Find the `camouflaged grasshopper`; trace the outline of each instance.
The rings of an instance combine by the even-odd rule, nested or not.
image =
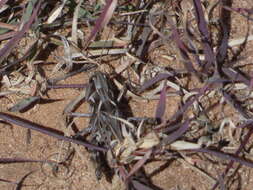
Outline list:
[[[116,89],[108,78],[103,72],[97,72],[90,78],[89,83],[85,96],[85,100],[89,103],[90,107],[91,117],[88,128],[86,129],[90,134],[90,141],[94,144],[101,146],[104,146],[110,148],[111,141],[116,139],[120,141],[123,141],[122,133],[119,121],[109,116],[121,117],[122,115],[117,104],[117,97],[115,91]],[[96,151],[92,151],[92,158],[96,165],[96,174],[98,179],[102,178],[100,174],[109,168],[105,168],[106,164],[106,157],[104,153]]]
[[[90,110],[92,114],[89,125],[90,132],[97,135],[97,141],[101,141],[108,145],[112,138],[117,139],[121,141],[122,137],[120,126],[118,121],[108,116],[111,115],[118,117],[121,115],[120,111],[117,104],[117,98],[115,95],[115,90],[116,90],[111,82],[104,73],[100,72],[96,72],[90,79],[85,98],[90,105]]]

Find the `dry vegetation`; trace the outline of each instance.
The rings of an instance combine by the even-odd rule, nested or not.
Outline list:
[[[251,55],[253,51],[249,44],[252,40],[253,3],[249,1],[217,0],[174,0],[158,1],[76,0],[48,1],[38,0],[22,1],[0,0],[0,167],[0,189],[128,189],[139,190],[162,189],[253,189],[251,170],[253,166],[252,157],[253,109],[252,105],[253,91],[253,73]]]

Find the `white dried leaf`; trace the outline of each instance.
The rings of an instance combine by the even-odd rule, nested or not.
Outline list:
[[[176,141],[170,144],[171,148],[175,150],[181,150],[192,149],[196,149],[201,148],[201,145],[200,145],[196,143],[186,142],[188,141],[177,140],[179,141]]]
[[[112,190],[120,190],[125,189],[125,184],[123,180],[120,180],[122,179],[118,176],[120,175],[113,175],[112,178],[112,184],[110,188]]]
[[[24,86],[17,88],[11,88],[8,90],[13,91],[25,94],[30,95],[32,91],[32,88],[27,85],[28,86]]]
[[[142,138],[136,143],[138,148],[142,148],[147,149],[151,148],[159,144],[160,143],[160,139],[159,138],[156,134],[157,133],[151,132],[149,133],[145,136]]]
[[[211,137],[209,136],[201,136],[198,140],[198,144],[201,146],[205,145],[207,147],[211,145],[213,143]]]
[[[123,60],[119,66],[117,68],[116,66],[115,72],[118,74],[124,71],[125,70],[134,63],[134,62],[130,60]],[[122,58],[124,59],[124,57]]]
[[[132,129],[133,131],[135,129],[134,125],[130,122],[122,118],[118,117],[108,114],[108,116],[121,122],[125,124],[125,126],[126,126]]]
[[[119,157],[119,162],[123,163],[127,163],[131,162],[134,158],[135,157],[131,155],[137,148],[136,144],[132,138],[130,137],[132,136],[126,136],[126,137],[122,143],[118,143],[113,149],[114,154],[118,159]]]
[[[71,51],[71,49],[68,41],[65,37],[61,36],[60,36],[64,46],[64,59],[66,63],[66,70],[69,71],[72,69],[73,65]]]
[[[80,0],[78,3],[78,4],[75,9],[72,23],[72,27],[71,36],[72,40],[76,45],[77,43],[78,38],[77,31],[78,16],[81,5],[83,2],[83,0]]]
[[[7,75],[4,75],[2,81],[3,85],[4,83],[6,87],[11,87],[12,85]]]
[[[187,100],[191,97],[198,94],[198,92],[191,92],[186,94],[185,94],[183,98],[183,102],[186,103]]]
[[[51,73],[51,75],[52,75],[59,71],[63,66],[64,65],[66,65],[66,67],[65,71],[67,72],[71,70],[73,66],[72,55],[72,54],[69,42],[68,41],[64,36],[59,35],[60,39],[61,38],[64,49],[64,55],[63,57],[59,57],[60,61],[55,65]]]
[[[5,4],[3,5],[2,6],[1,8],[0,6],[0,13],[1,13],[10,7],[11,6]]]
[[[46,23],[49,24],[53,23],[61,13],[64,6],[67,0],[65,0],[59,5],[55,7],[57,8],[53,9],[53,10],[50,14],[49,18],[47,19]]]
[[[140,139],[140,137],[143,132],[143,128],[144,120],[142,120],[139,125],[137,131],[137,139]]]
[[[232,85],[234,85],[234,90],[241,90],[249,88],[248,87],[246,84],[242,83],[237,83]]]
[[[225,125],[226,126],[228,123],[228,126],[232,128],[236,128],[235,124],[233,122],[230,118],[224,118],[222,121],[219,129],[219,133],[221,133]]]
[[[225,125],[226,126],[230,127],[228,128],[228,132],[227,132],[230,139],[232,141],[234,140],[233,135],[233,131],[231,130],[236,128],[236,126],[230,118],[224,118],[221,123],[219,129],[218,133],[222,134],[222,131],[224,134],[223,128],[224,130]]]
[[[229,46],[230,47],[237,46],[238,45],[242,45],[240,44],[244,43],[245,39],[246,41],[245,37],[241,37],[243,38],[233,39],[231,41],[230,40],[228,44]],[[250,41],[252,41],[253,39],[253,35],[249,35],[247,38],[247,42]]]

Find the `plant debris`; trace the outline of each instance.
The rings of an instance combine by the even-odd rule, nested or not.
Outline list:
[[[59,159],[63,154],[65,142],[69,147],[63,161],[48,159],[25,158],[18,149],[11,152],[3,148],[7,142],[3,141],[0,164],[10,165],[21,163],[43,163],[39,170],[42,174],[38,174],[37,170],[24,171],[16,180],[0,176],[0,182],[7,185],[14,185],[17,190],[29,185],[29,181],[36,175],[43,175],[46,179],[38,185],[50,188],[63,189],[63,184],[78,187],[74,177],[77,171],[68,169],[74,164],[73,159],[91,162],[95,176],[102,189],[107,189],[101,181],[106,179],[115,190],[125,188],[130,190],[170,189],[165,187],[160,187],[153,178],[157,175],[163,175],[163,170],[169,171],[172,162],[180,162],[179,168],[190,167],[192,172],[197,172],[201,177],[197,185],[193,184],[183,185],[179,178],[173,189],[193,188],[228,189],[252,189],[253,184],[246,185],[247,175],[244,171],[251,171],[253,167],[251,145],[253,109],[252,105],[253,87],[251,56],[252,36],[251,25],[253,20],[251,4],[248,0],[241,4],[228,0],[133,1],[108,0],[104,1],[43,1],[39,0],[21,1],[10,1],[2,0],[0,4],[0,126],[0,136],[7,132],[10,126],[12,130],[12,142],[17,141],[14,137],[17,132],[15,127],[19,126],[61,140],[60,151],[54,154]],[[62,104],[66,99],[65,92],[79,94],[64,106],[64,110],[56,109],[61,116],[53,118],[59,122],[59,128],[52,127],[46,116],[41,123],[33,118],[42,107],[49,107],[49,112],[40,115],[54,115],[49,106]],[[157,161],[165,161],[166,165],[150,173],[148,168],[155,165]],[[30,151],[32,134],[30,134],[25,147]],[[86,78],[82,82],[76,83],[70,82],[75,78]],[[79,109],[84,105],[89,105],[89,112]],[[88,126],[80,126],[81,120],[88,120]],[[49,184],[50,178],[57,179],[55,183]],[[200,183],[205,177],[210,184]],[[43,153],[51,150],[49,145],[45,145],[46,149]],[[21,142],[8,146],[20,146]],[[57,94],[56,99],[50,96]],[[183,171],[174,177],[184,174]]]

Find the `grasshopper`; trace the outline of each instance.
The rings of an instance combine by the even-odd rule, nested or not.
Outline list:
[[[122,141],[123,139],[121,129],[121,125],[119,121],[109,116],[111,115],[117,117],[123,117],[117,104],[117,93],[114,92],[117,90],[107,76],[107,75],[101,72],[97,72],[89,79],[89,83],[86,92],[85,96],[85,100],[90,104],[90,108],[91,117],[88,128],[85,130],[90,133],[91,142],[96,145],[103,146],[110,148],[110,144],[112,140],[117,140]],[[92,159],[96,165],[96,176],[100,180],[102,172],[109,168],[106,168],[106,154],[96,151],[92,151]]]
[[[117,102],[117,98],[115,95],[115,90],[116,90],[111,82],[104,73],[96,72],[90,79],[85,98],[90,105],[91,119],[88,127],[91,133],[97,135],[97,141],[104,142],[108,147],[111,139],[117,139],[121,141],[123,140],[120,127],[120,123],[116,120],[108,116],[111,115],[118,117],[121,117],[122,115],[118,107]]]

